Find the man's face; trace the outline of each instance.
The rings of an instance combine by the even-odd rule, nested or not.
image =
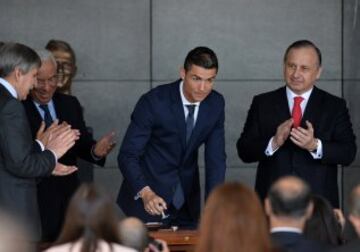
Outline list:
[[[321,71],[321,67],[319,66],[318,57],[316,52],[314,48],[308,47],[302,48],[295,48],[290,50],[287,56],[286,61],[284,64],[284,78],[288,87],[296,94],[300,95],[309,90],[315,85],[316,80],[320,77]]]
[[[180,75],[183,80],[183,91],[184,95],[189,102],[200,102],[204,100],[208,96],[212,90],[216,75],[217,75],[217,68],[207,69],[196,65],[192,65],[190,69],[187,72],[183,67],[180,72]]]
[[[30,70],[26,74],[22,74],[20,70],[19,71],[18,83],[17,84],[15,87],[18,97],[19,100],[25,100],[30,91],[34,86],[35,85],[37,80],[38,68],[34,68]]]
[[[75,67],[73,64],[73,60],[71,54],[67,52],[61,51],[51,51],[54,56],[57,62],[57,69],[58,81],[57,86],[60,88],[70,88],[72,78],[74,73]]]
[[[53,95],[56,90],[57,86],[56,69],[56,65],[50,60],[45,60],[47,61],[43,61],[41,67],[38,72],[37,81],[37,85],[36,83],[35,88],[31,91],[31,95],[34,100],[40,104],[46,104],[52,99]]]

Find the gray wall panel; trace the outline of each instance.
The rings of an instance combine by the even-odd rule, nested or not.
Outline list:
[[[188,1],[184,0],[158,0],[153,2],[153,31],[154,79],[166,79],[173,78],[174,71],[182,64],[184,56],[190,49],[198,45],[206,45],[214,49],[218,54],[221,66],[220,79],[276,79],[281,78],[281,67],[279,63],[287,46],[297,39],[308,38],[319,44],[325,55],[324,62],[328,67],[324,74],[326,78],[340,78],[339,62],[341,54],[341,4],[340,0],[302,1],[285,1],[281,0],[263,1],[241,0],[242,1],[228,0],[219,1],[211,0]]]
[[[20,0],[8,1],[0,0],[0,22],[2,26],[0,33],[0,40],[10,40],[19,41],[38,48],[44,47],[47,41],[52,38],[63,39],[69,42],[73,46],[78,58],[78,79],[136,79],[141,80],[149,78],[149,68],[150,57],[149,44],[150,32],[149,20],[150,16],[149,7],[149,1],[143,0],[129,0],[100,2],[95,0],[60,1],[54,0],[30,0],[26,1]],[[5,23],[7,28],[3,29]]]
[[[106,166],[117,166],[116,158],[120,144],[130,121],[130,116],[139,97],[148,90],[149,86],[147,82],[138,81],[120,82],[115,82],[111,81],[107,82],[95,82],[76,82],[73,84],[74,88],[74,95],[76,95],[84,108],[84,115],[87,125],[90,126],[94,129],[94,137],[98,138],[110,131],[114,129],[116,133],[117,145],[107,158]]]

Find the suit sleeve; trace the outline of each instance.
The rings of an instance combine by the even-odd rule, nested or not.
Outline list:
[[[205,180],[205,199],[213,188],[219,184],[223,183],[225,178],[226,164],[225,141],[224,123],[225,119],[225,114],[224,109],[225,103],[222,97],[220,108],[221,106],[221,111],[218,119],[212,131],[208,137],[205,143],[205,165],[206,169]]]
[[[4,164],[7,171],[17,177],[32,178],[46,176],[50,175],[56,164],[55,158],[51,152],[47,150],[42,152],[37,148],[35,148],[34,142],[31,137],[30,127],[29,127],[25,113],[21,103],[14,99],[12,99],[4,105],[1,111],[0,120],[0,143],[1,155],[3,155]]]
[[[330,141],[325,140],[321,139],[323,146],[323,155],[322,162],[326,164],[340,164],[346,166],[351,164],[355,157],[357,149],[355,141],[355,136],[353,132],[352,125],[350,119],[349,113],[347,108],[345,100],[341,99],[341,102],[337,106],[335,119],[332,137]]]
[[[237,150],[238,154],[242,161],[248,163],[252,162],[256,162],[267,158],[265,152],[271,136],[265,139],[261,133],[260,111],[259,106],[260,108],[259,102],[257,97],[255,96],[253,100],[250,108],[248,114],[244,127],[240,137],[237,142]]]
[[[93,147],[96,143],[96,142],[93,138],[93,136],[89,131],[86,125],[83,115],[83,111],[81,105],[78,100],[74,97],[74,104],[70,107],[75,110],[76,110],[76,114],[77,126],[80,132],[80,138],[77,142],[75,146],[76,152],[78,156],[79,157],[89,162],[96,164],[100,166],[104,166],[105,162],[106,159],[104,158],[98,160],[94,158],[91,152]]]
[[[145,150],[146,145],[150,138],[152,129],[153,121],[153,114],[151,110],[151,104],[146,96],[142,96],[136,106],[131,116],[131,121],[126,133],[118,155],[118,166],[124,177],[129,183],[133,189],[135,194],[141,190],[144,187],[148,185],[145,178],[140,165],[141,157]]]

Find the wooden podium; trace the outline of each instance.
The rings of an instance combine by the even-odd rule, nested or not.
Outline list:
[[[158,229],[160,230],[150,232],[150,236],[156,239],[161,239],[167,242],[168,246],[171,252],[172,251],[193,252],[198,239],[198,232],[195,230],[180,230],[174,231],[170,229]]]

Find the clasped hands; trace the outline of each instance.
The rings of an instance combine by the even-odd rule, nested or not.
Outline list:
[[[273,150],[275,150],[282,146],[289,137],[292,142],[296,145],[301,148],[309,151],[313,151],[317,149],[317,140],[314,136],[314,129],[312,124],[307,120],[306,123],[307,129],[300,127],[296,127],[298,128],[293,127],[293,119],[291,118],[281,123],[277,128],[277,130],[272,142],[272,146]]]
[[[37,130],[36,139],[38,140],[43,144],[45,148],[51,151],[55,154],[58,159],[62,157],[75,143],[79,138],[80,134],[79,130],[71,129],[71,127],[68,123],[64,122],[60,123],[56,120],[45,130],[45,124],[46,123],[42,122],[38,131]],[[63,176],[68,175],[74,172],[78,169],[76,166],[68,166],[57,162],[52,174],[56,176]]]

